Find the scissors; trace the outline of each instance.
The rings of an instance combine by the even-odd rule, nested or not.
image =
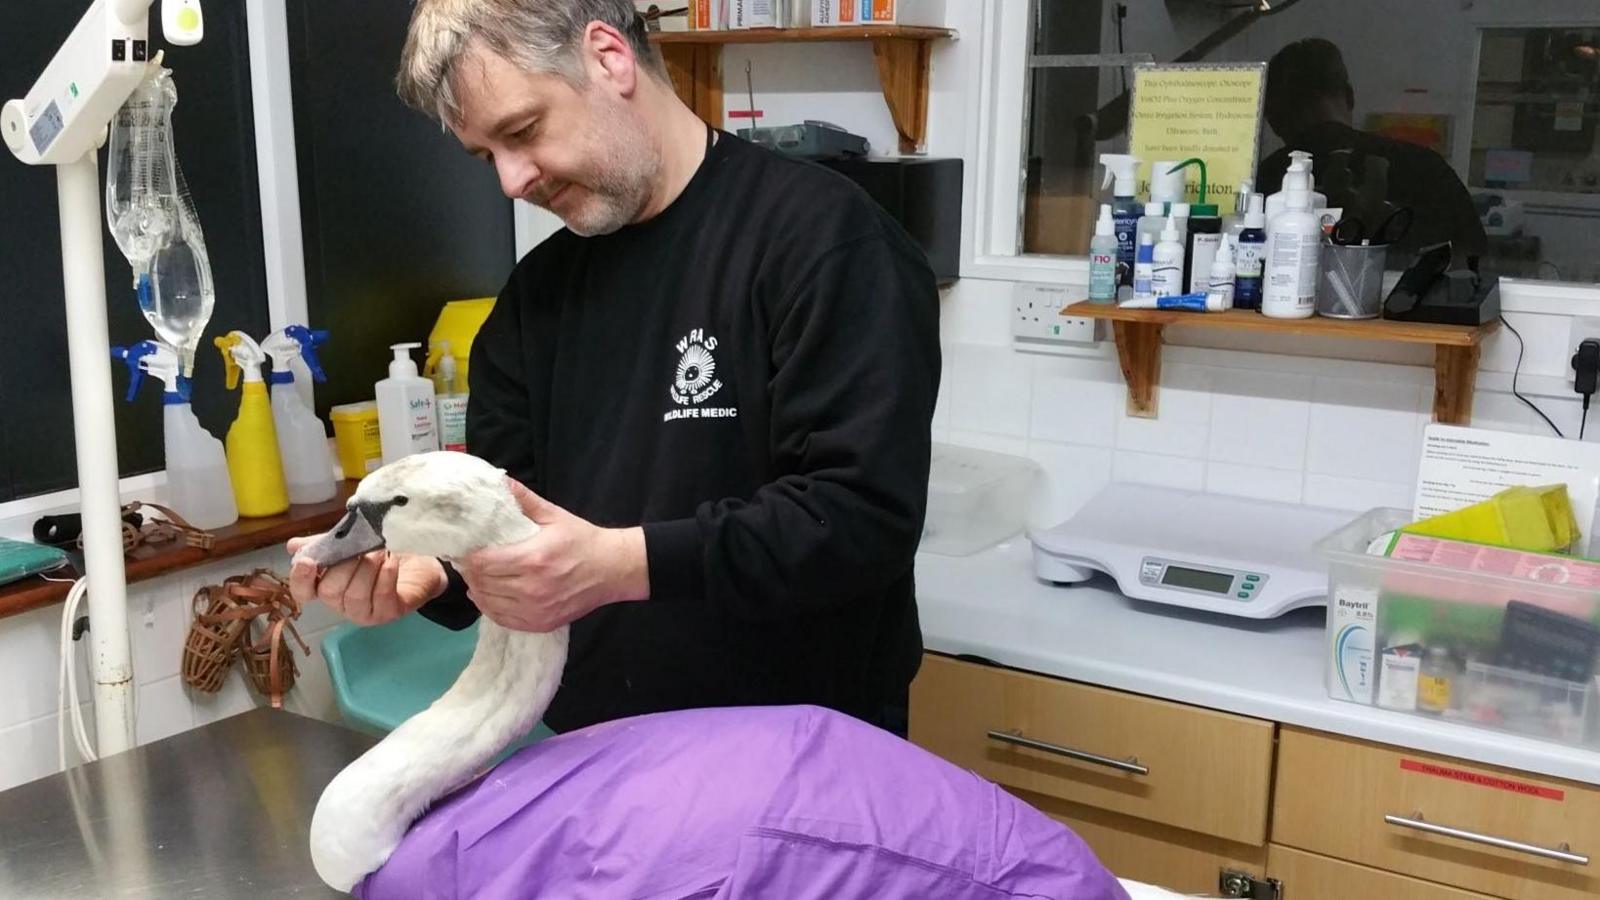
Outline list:
[[[1341,219],[1334,227],[1332,235],[1333,243],[1344,246],[1359,245],[1363,246],[1392,244],[1402,239],[1409,230],[1414,220],[1413,208],[1401,206],[1396,208],[1381,219],[1376,228],[1369,232],[1365,222],[1361,217],[1353,215]]]

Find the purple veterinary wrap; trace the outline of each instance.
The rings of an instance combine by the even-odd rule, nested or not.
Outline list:
[[[648,715],[595,725],[528,747],[436,807],[416,823],[385,866],[355,888],[359,898],[560,898],[566,900],[641,898],[699,898],[991,900],[1032,897],[1059,900],[1128,900],[1120,885],[1073,832],[978,776],[876,728],[842,714],[811,706],[689,710]]]

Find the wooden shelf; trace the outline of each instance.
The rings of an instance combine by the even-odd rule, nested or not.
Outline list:
[[[129,584],[283,543],[292,537],[317,533],[331,528],[344,514],[345,506],[358,481],[341,481],[334,498],[322,503],[292,506],[282,515],[260,518],[241,518],[234,524],[215,531],[216,543],[209,551],[184,546],[181,541],[139,548],[126,562],[126,577]],[[0,619],[63,601],[70,589],[70,583],[48,580],[35,576],[0,587]],[[77,573],[52,574],[52,578],[77,578]]]
[[[1138,417],[1156,417],[1158,405],[1157,392],[1163,327],[1173,324],[1201,328],[1431,345],[1435,347],[1435,422],[1464,425],[1470,421],[1474,385],[1482,339],[1498,328],[1498,320],[1477,327],[1391,321],[1379,319],[1349,320],[1318,317],[1303,319],[1273,319],[1251,310],[1232,310],[1218,314],[1167,310],[1135,310],[1084,301],[1072,304],[1061,311],[1063,316],[1108,320],[1112,323],[1121,367],[1128,390],[1128,414]]]
[[[941,28],[904,26],[840,26],[823,28],[669,32],[651,33],[651,42],[659,46],[677,94],[701,118],[719,129],[723,123],[721,49],[728,44],[871,42],[881,86],[899,137],[900,153],[916,153],[924,147],[926,135],[929,77],[932,41],[955,38],[955,32]]]

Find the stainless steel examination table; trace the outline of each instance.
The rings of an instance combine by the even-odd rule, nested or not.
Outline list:
[[[0,793],[0,897],[8,900],[130,898],[342,897],[325,886],[311,867],[307,836],[313,809],[326,783],[377,740],[347,729],[281,711],[259,709]]]

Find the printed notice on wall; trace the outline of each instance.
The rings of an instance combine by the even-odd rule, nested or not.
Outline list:
[[[1596,501],[1600,494],[1600,444],[1455,426],[1432,424],[1425,429],[1413,514],[1418,519],[1450,512],[1486,499],[1508,487],[1565,484],[1582,539],[1579,548],[1583,556],[1593,556],[1600,548],[1592,533]]]
[[[1208,181],[1207,203],[1218,204],[1223,212],[1231,212],[1241,179],[1254,179],[1266,68],[1266,63],[1245,64],[1135,65],[1131,104],[1130,153],[1140,158],[1139,194],[1148,195],[1151,163],[1158,161],[1178,162],[1197,157],[1206,161]],[[1198,202],[1198,173],[1190,167],[1186,200]]]

